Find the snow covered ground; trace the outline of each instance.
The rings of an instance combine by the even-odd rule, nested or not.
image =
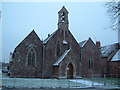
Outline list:
[[[11,87],[22,88],[39,88],[43,87],[52,88],[68,88],[72,87],[70,88],[75,87],[84,87],[88,86],[88,85],[80,83],[74,81],[74,82],[70,80],[66,79],[59,80],[57,79],[32,79],[28,78],[30,79],[22,78],[3,78],[2,81],[2,85],[5,87],[9,87],[13,88]]]
[[[106,85],[106,86],[105,85],[102,81],[102,83],[98,82],[94,82],[89,80],[86,80],[82,78],[83,79],[45,79],[29,78],[10,78],[5,76],[4,78],[4,76],[1,78],[0,79],[2,82],[2,86],[5,87],[14,88],[12,87],[19,88],[81,88],[92,87],[110,87],[110,85]],[[113,87],[112,84],[111,87]]]
[[[78,83],[81,83],[90,87],[95,86],[99,85],[97,86],[103,86],[105,84],[103,83],[98,83],[86,80],[80,79],[82,80],[78,79],[80,80],[70,80],[70,81]]]

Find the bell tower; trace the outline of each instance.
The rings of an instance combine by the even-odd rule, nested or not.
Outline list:
[[[58,29],[63,30],[68,30],[68,23],[69,25],[68,18],[68,13],[69,13],[63,5],[62,9],[58,12]]]

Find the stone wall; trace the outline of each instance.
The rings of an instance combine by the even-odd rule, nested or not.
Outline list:
[[[85,45],[86,46],[82,47],[82,52],[81,50],[82,56],[81,54],[82,58],[82,71],[83,75],[88,75],[88,76],[92,74],[101,74],[101,54],[98,47],[95,45],[91,39],[89,39]],[[91,68],[90,65],[90,58],[91,60]]]
[[[71,61],[74,61],[76,64],[77,74],[80,75],[80,69],[79,71],[80,67],[80,48],[78,44],[71,34],[70,31],[66,32],[65,40],[67,43],[68,44],[63,44],[63,40],[64,40],[62,31],[61,30],[57,30],[56,32],[50,40],[46,43],[45,48],[45,61],[44,66],[45,64],[44,69],[44,73],[45,77],[52,77],[53,73],[52,75],[53,70],[53,66],[52,65],[59,59],[62,54],[63,56],[63,54],[68,48],[72,48],[71,49],[70,53],[72,54],[68,54],[64,59],[62,63],[59,67],[59,73],[58,78],[60,74],[60,76],[65,76],[65,68],[67,64]],[[60,55],[57,56],[56,54],[57,50],[57,43],[60,43]],[[55,74],[55,71],[54,72]]]
[[[10,76],[13,77],[41,77],[42,73],[41,75],[42,71],[42,43],[41,41],[34,31],[32,31],[17,47],[15,49],[12,56],[12,61],[10,63]],[[36,53],[35,66],[31,67],[32,66],[28,66],[28,55],[27,55],[30,48],[34,48],[34,49]]]

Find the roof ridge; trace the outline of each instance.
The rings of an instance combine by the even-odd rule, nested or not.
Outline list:
[[[43,44],[45,44],[51,39],[49,38],[53,38],[52,37],[57,31],[58,30],[55,31],[48,37],[44,40],[43,39]]]
[[[103,57],[108,57],[111,53],[116,52],[117,49],[118,51],[118,47],[117,44],[119,43],[115,43],[110,45],[104,46],[103,45],[100,49],[101,52]]]
[[[17,46],[16,44],[15,50],[20,44],[21,46],[21,43],[33,34],[38,38],[39,38],[40,42],[41,40],[40,38],[34,29],[30,32],[30,33],[26,35],[24,39],[23,38]]]
[[[100,48],[105,47],[116,45],[120,43],[112,43],[114,44],[104,45],[106,46],[100,46],[102,47]]]
[[[87,40],[86,40],[79,42],[79,45],[82,47],[86,44],[89,39]]]

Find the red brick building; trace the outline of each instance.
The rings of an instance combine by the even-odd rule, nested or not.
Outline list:
[[[109,72],[109,74],[107,75],[114,77],[120,77],[120,60],[116,60],[118,61],[112,61],[108,62]]]
[[[120,44],[118,43],[117,43],[110,45],[101,47],[101,50],[100,48],[102,55],[101,62],[102,60],[101,64],[102,62],[102,71],[103,69],[102,73],[104,74],[107,74],[109,77],[110,75],[119,76],[120,78],[119,74],[120,76]]]

